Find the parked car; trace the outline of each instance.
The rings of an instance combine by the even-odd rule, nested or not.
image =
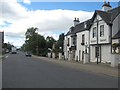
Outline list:
[[[30,51],[28,51],[24,54],[27,56],[31,57],[32,55]]]

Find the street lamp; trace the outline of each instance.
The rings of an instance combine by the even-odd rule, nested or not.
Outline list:
[[[62,49],[61,51],[62,47],[59,47],[61,53],[62,51]]]

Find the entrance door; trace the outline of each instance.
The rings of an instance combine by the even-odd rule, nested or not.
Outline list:
[[[72,51],[73,55],[73,60],[75,60],[75,50]]]
[[[82,51],[82,62],[84,59],[84,51]]]

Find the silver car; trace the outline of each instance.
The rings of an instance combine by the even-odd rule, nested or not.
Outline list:
[[[31,57],[32,55],[30,51],[27,51],[25,54],[26,56]]]

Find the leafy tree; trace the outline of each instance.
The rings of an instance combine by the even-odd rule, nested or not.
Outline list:
[[[53,38],[54,37],[47,36],[46,40],[47,48],[53,49],[52,48],[53,44],[57,41]]]
[[[5,49],[9,49],[7,50],[11,51],[11,47],[14,45],[12,45],[8,42],[9,43],[3,43],[3,46],[1,46]]]
[[[56,48],[57,48],[59,52],[63,52],[64,40],[64,33],[61,33],[59,36],[59,38],[57,42]],[[60,47],[61,47],[61,48],[60,49]]]
[[[37,29],[39,28],[34,27],[36,28],[33,27],[29,28],[28,28],[25,34],[26,38],[25,45],[24,43],[25,51],[30,51],[34,54],[38,55],[42,55],[42,53],[44,53],[46,46],[46,42],[45,38],[41,35],[37,33]]]

